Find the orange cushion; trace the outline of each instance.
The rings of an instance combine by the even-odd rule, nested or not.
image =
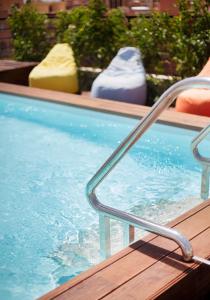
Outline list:
[[[176,111],[194,114],[207,116],[210,117],[210,90],[204,89],[191,89],[181,93],[176,102]]]
[[[181,93],[178,97],[176,101],[176,111],[194,114],[207,116],[210,117],[210,90],[206,89],[191,89]],[[210,59],[209,57],[208,61],[201,71],[197,76],[210,77]]]

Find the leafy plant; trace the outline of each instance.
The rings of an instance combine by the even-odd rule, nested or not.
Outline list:
[[[13,7],[11,11],[11,15],[9,18],[9,25],[11,30],[12,36],[12,41],[14,49],[14,55],[17,60],[24,61],[39,61],[45,56],[49,49],[49,41],[48,37],[47,32],[48,21],[46,16],[39,13],[29,4],[27,4],[18,9],[17,7]]]
[[[179,15],[175,17],[171,17],[165,13],[153,13],[150,18],[140,17],[131,21],[131,32],[134,41],[134,45],[139,47],[142,51],[144,63],[147,71],[148,72],[164,73],[166,63],[174,64],[176,69],[176,74],[182,77],[186,77],[196,75],[201,69],[204,64],[207,60],[210,54],[210,15],[208,11],[209,1],[205,0],[199,1],[201,0],[178,0]]]
[[[134,46],[139,47],[142,53],[144,64],[146,68],[147,72],[150,71],[158,73],[163,73],[165,60],[168,56],[168,50],[172,42],[172,20],[168,14],[164,13],[158,13],[154,12],[149,19],[148,17],[141,16],[131,21],[131,32],[133,39]]]
[[[81,7],[76,7],[73,9],[69,11],[62,11],[58,12],[55,24],[56,34],[57,40],[58,42],[62,42],[65,38],[66,31],[70,28],[70,29],[77,28],[79,31],[83,25],[88,21],[88,12],[87,7],[83,6],[79,6]]]
[[[180,77],[172,76],[165,76],[152,74],[148,74],[146,75],[147,87],[147,103],[145,103],[149,106],[152,106],[167,89],[172,85],[181,79]],[[174,104],[176,103],[172,103],[172,106],[176,105]]]
[[[208,12],[209,0],[177,0],[180,13],[177,17],[171,17],[165,13],[153,13],[148,17],[140,16],[131,20],[130,25],[120,9],[107,10],[103,0],[89,0],[88,7],[80,6],[69,11],[59,12],[55,22],[55,36],[58,42],[67,42],[72,46],[75,56],[78,65],[103,68],[107,66],[120,48],[126,46],[132,46],[140,48],[143,58],[144,65],[147,73],[155,73],[160,74],[166,73],[166,66],[172,66],[171,69],[176,70],[176,74],[183,77],[196,75],[207,60],[210,54],[210,13]],[[19,60],[41,60],[49,50],[49,43],[48,20],[46,16],[39,13],[28,4],[19,9],[13,8],[9,20],[15,52],[15,58]]]
[[[115,53],[122,47],[128,46],[132,44],[132,37],[130,33],[128,20],[127,19],[124,14],[120,9],[112,9],[108,11],[108,19],[109,25],[112,29],[112,41],[111,41],[113,49],[112,49],[114,54]]]
[[[88,7],[78,7],[73,9],[69,12],[59,13],[56,25],[58,36],[58,40],[64,42],[68,42],[73,48],[77,63],[84,66],[101,67],[105,67],[113,57],[121,46],[126,44],[126,38],[127,26],[126,19],[122,12],[117,9],[108,12],[103,0],[90,0]]]
[[[191,1],[187,0],[179,0],[178,4],[179,6],[180,14],[175,18],[174,35],[174,41],[171,48],[171,55],[174,62],[176,63],[177,73],[183,77],[197,75],[200,70],[207,60],[210,54],[210,14],[208,11],[209,1],[205,1],[195,0]]]

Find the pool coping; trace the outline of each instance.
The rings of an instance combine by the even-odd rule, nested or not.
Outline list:
[[[97,99],[91,99],[86,96],[60,92],[50,90],[46,90],[11,84],[5,83],[0,82],[0,92],[7,93],[24,96],[37,99],[61,104],[74,106],[97,111],[118,115],[139,119],[145,115],[150,109],[150,107],[139,105],[134,104],[124,103],[117,101]],[[209,117],[197,115],[183,113],[168,109],[161,114],[157,121],[159,123],[194,130],[200,130],[209,124]]]

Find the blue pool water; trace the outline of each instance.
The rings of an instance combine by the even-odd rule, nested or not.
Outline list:
[[[34,100],[29,100],[16,96],[0,94],[0,255],[0,300],[15,299],[34,299],[59,285],[100,261],[98,238],[98,216],[89,206],[85,197],[85,184],[137,122],[137,120],[108,114],[98,113],[92,111]],[[154,125],[137,144],[110,175],[101,186],[99,191],[100,197],[106,204],[132,212],[160,223],[165,223],[199,202],[200,168],[193,159],[190,149],[190,142],[197,132],[161,125]],[[121,233],[119,224],[114,223],[114,252],[121,247],[119,237]]]

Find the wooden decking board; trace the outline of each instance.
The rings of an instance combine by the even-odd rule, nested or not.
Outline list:
[[[105,300],[114,299],[129,299],[130,296],[133,299],[153,299],[158,295],[162,293],[170,286],[175,284],[179,281],[185,276],[194,270],[199,265],[192,263],[194,264],[188,264],[178,260],[174,260],[175,254],[180,255],[180,250],[175,251],[177,252],[171,254],[165,258],[159,261],[154,265],[146,270],[138,276],[129,281],[119,288],[105,297],[101,297],[101,299],[107,299]],[[202,233],[191,240],[192,245],[195,251],[195,253],[203,257],[208,257],[210,252],[210,230],[209,228]],[[201,243],[203,247],[201,249],[200,245]],[[210,284],[210,277],[209,282]]]
[[[199,296],[199,300],[201,299],[200,297],[202,293],[202,288],[204,296],[205,294],[210,292],[210,286],[209,282],[210,274],[210,270],[208,266],[200,265],[195,268],[194,268],[185,271],[185,275],[187,276],[178,276],[158,291],[157,291],[152,295],[148,297],[151,299],[155,298],[158,299],[165,299],[163,298],[169,299],[193,299],[192,295],[194,294],[198,299],[198,294]],[[205,274],[200,275],[201,269],[205,268]],[[189,296],[189,291],[191,294],[190,298]],[[185,293],[186,297],[183,298],[183,297]],[[189,285],[189,281],[190,283],[190,288]],[[192,289],[192,291],[189,290]],[[187,291],[186,289],[187,286]],[[167,294],[167,298],[166,297]]]
[[[14,83],[22,85],[28,85],[28,77],[30,72],[37,64],[38,63],[32,62],[19,62],[8,60],[0,60],[0,82],[9,83]]]
[[[177,299],[184,300],[209,300],[210,298],[210,288],[209,281],[210,275],[208,266],[200,265],[197,269],[190,273],[184,278],[175,284],[171,286],[168,290],[158,295],[154,295],[153,297],[150,297],[150,299],[163,300],[179,300]],[[190,287],[189,285],[190,282]]]
[[[205,210],[202,210],[188,218],[185,221],[181,222],[175,226],[176,229],[184,234],[185,234],[189,239],[191,234],[193,231],[193,235],[200,234],[198,233],[203,231],[202,230],[210,225],[209,219],[210,213],[210,205],[208,205]]]
[[[176,251],[177,245],[173,242],[167,239],[158,236],[149,243],[143,245],[134,251],[112,263],[111,265],[94,274],[81,282],[78,285],[70,287],[65,293],[57,294],[56,293],[54,298],[53,296],[45,299],[57,299],[61,300],[66,299],[100,299],[110,294],[115,297],[114,291],[124,287],[131,282],[140,276],[144,276],[145,272],[153,268],[161,260],[161,264],[169,263],[171,260],[174,265],[179,265],[181,269],[179,272],[183,273],[185,269],[194,264],[187,264],[180,261],[180,251],[176,252],[179,256],[177,262],[171,259],[177,254],[169,254],[173,251]],[[209,226],[210,205],[208,201],[207,205],[202,205],[205,209],[200,210],[196,213],[192,213],[191,221],[194,225],[192,229],[186,228],[184,233],[188,233],[188,238],[199,238],[200,232],[205,231]],[[177,226],[183,225],[181,226],[184,227],[185,220]],[[154,276],[155,272],[153,272],[153,276],[151,276],[150,281]],[[122,299],[128,299],[129,295]],[[202,219],[201,225],[199,224]],[[114,297],[109,299],[115,299]]]
[[[37,65],[37,63],[35,62],[21,62],[10,60],[9,60],[3,59],[5,60],[0,60],[0,73],[3,72],[10,70],[15,70],[17,69],[26,67],[31,66],[33,67]]]

